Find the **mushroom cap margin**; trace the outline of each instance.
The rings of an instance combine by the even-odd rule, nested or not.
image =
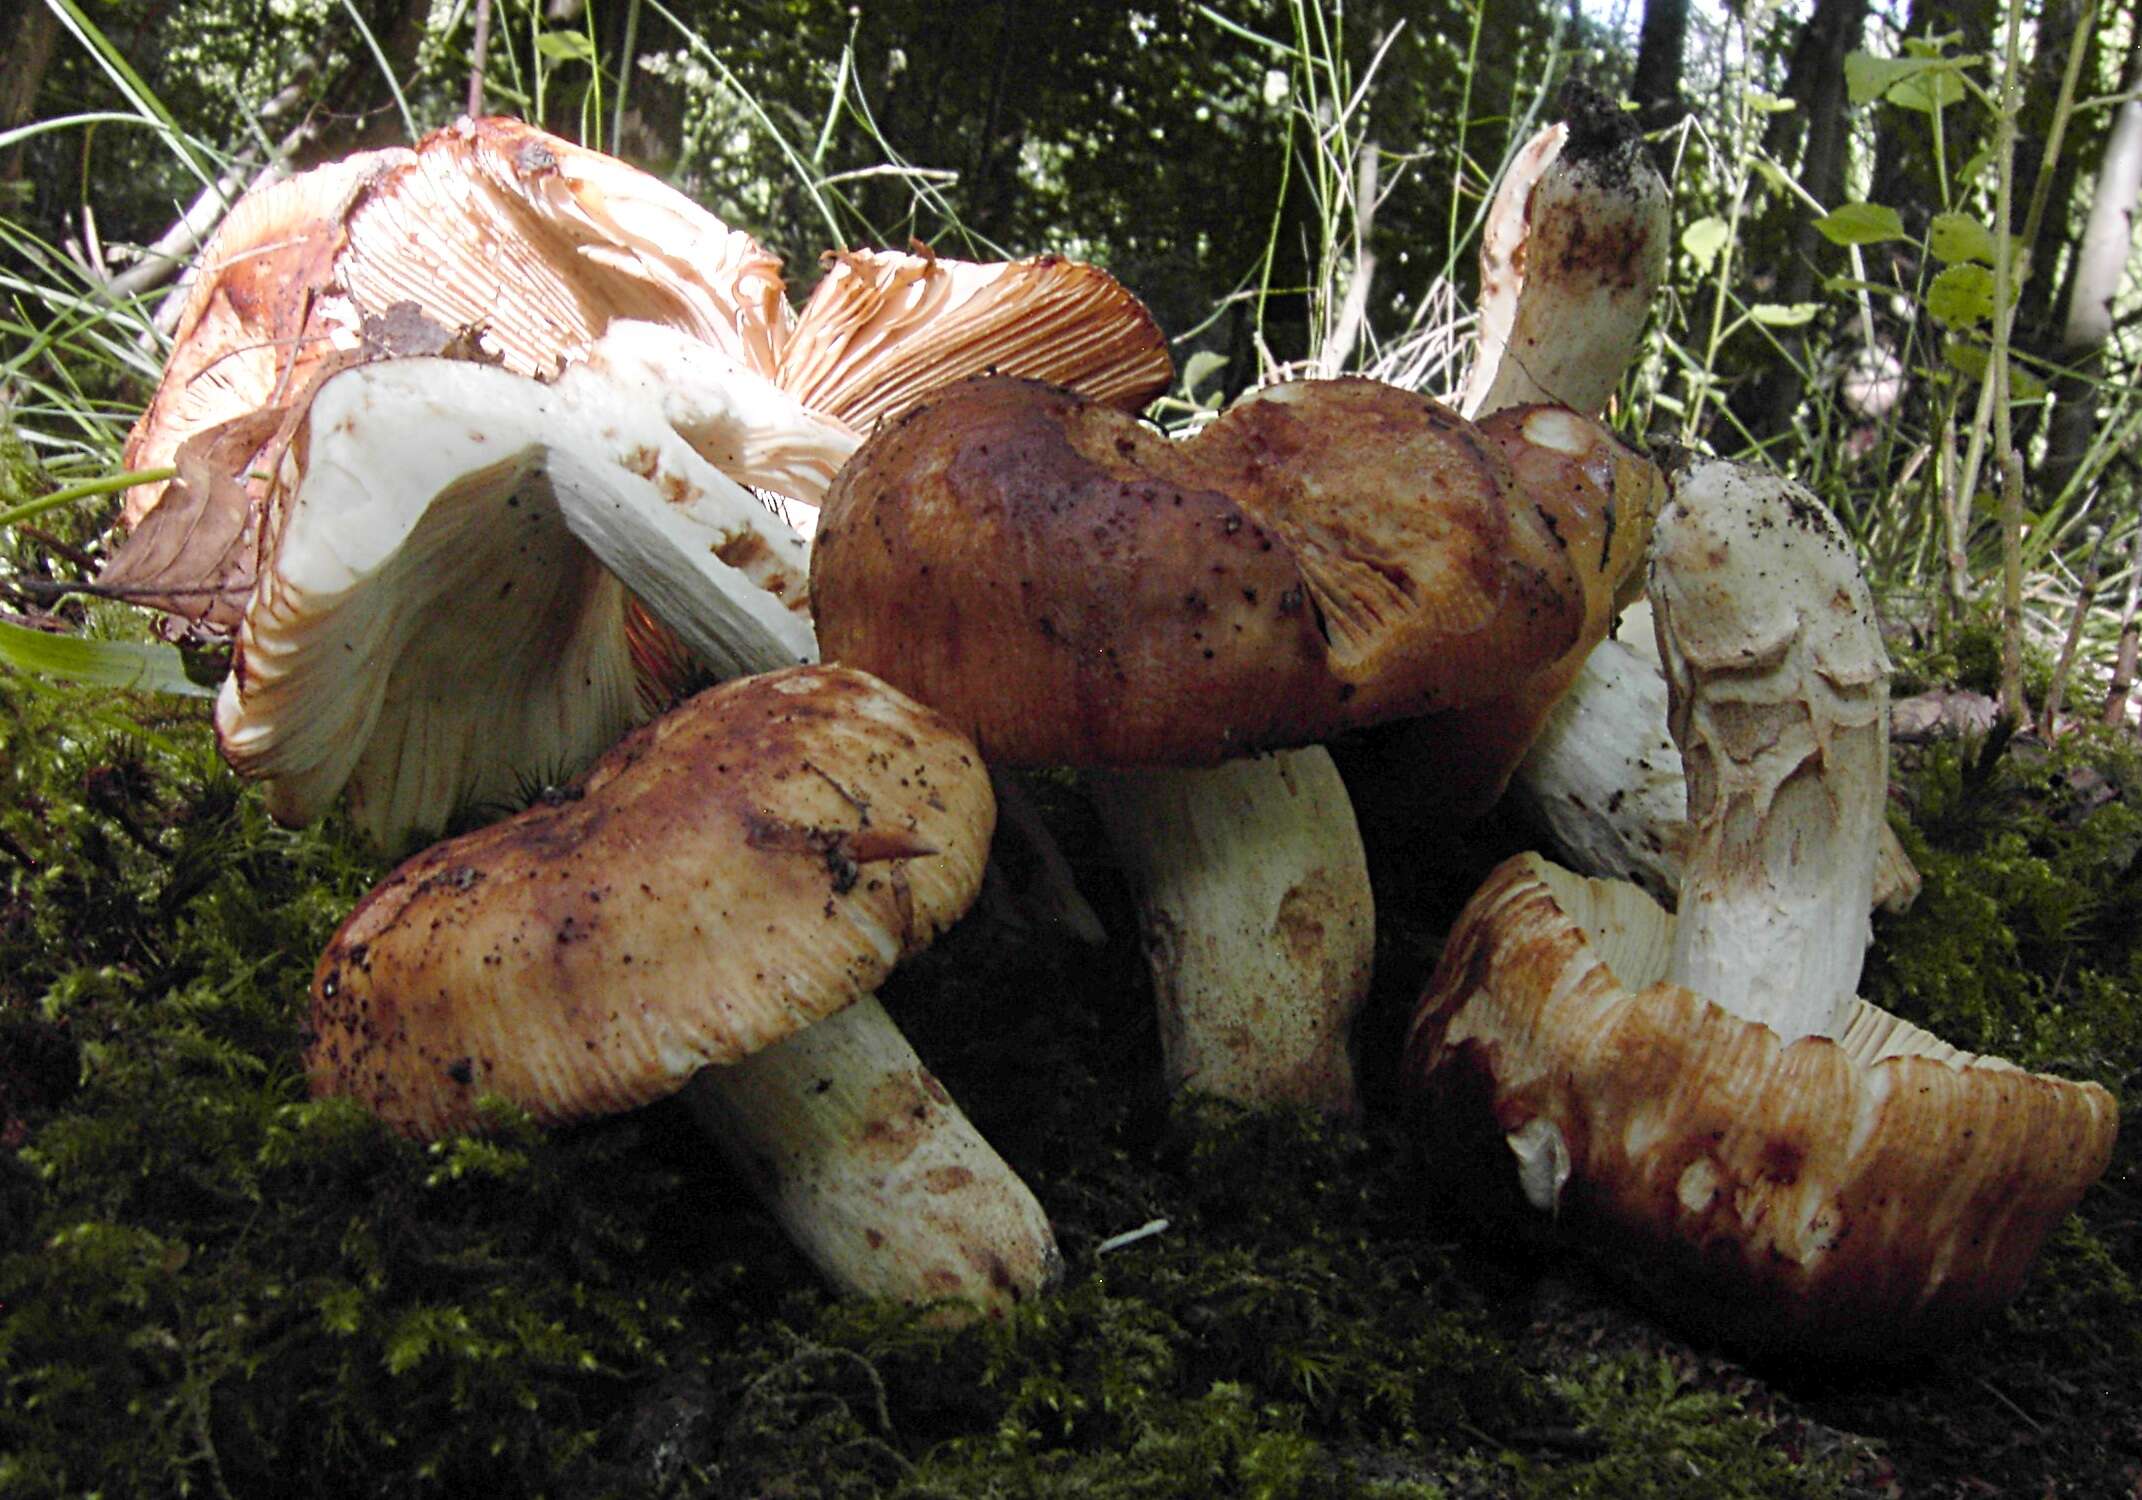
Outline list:
[[[1550,1135],[1566,1176],[1551,1204],[1557,1225],[1647,1300],[1681,1322],[1758,1353],[1898,1360],[1968,1331],[2017,1293],[2045,1237],[2106,1168],[2117,1129],[2116,1105],[2106,1090],[1960,1052],[1863,1001],[1843,1040],[1809,1037],[1782,1047],[1776,1034],[1658,978],[1671,950],[1671,917],[1634,886],[1579,878],[1529,854],[1500,865],[1459,916],[1412,1026],[1402,1070],[1408,1088],[1420,1092],[1434,1167],[1487,1189],[1473,1201],[1512,1203],[1513,1149],[1535,1150]]]

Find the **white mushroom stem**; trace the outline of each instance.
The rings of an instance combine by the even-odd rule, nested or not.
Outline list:
[[[811,409],[763,375],[688,334],[656,323],[613,322],[592,348],[585,369],[647,405],[705,460],[734,481],[782,496],[784,517],[806,542],[815,525],[816,512],[835,473],[862,441],[861,434],[839,418]],[[800,556],[791,560],[800,571],[805,564]],[[579,378],[570,370],[560,383]]]
[[[847,1294],[969,1305],[994,1318],[1058,1280],[1062,1262],[1046,1214],[1021,1178],[988,1143],[916,1056],[877,997],[868,994],[842,1011],[738,1063],[699,1072],[685,1092],[694,1116],[753,1183],[768,1209],[828,1281]],[[818,655],[804,617],[777,613],[778,630],[739,628],[729,620],[719,580],[726,570],[708,551],[704,529],[678,510],[560,485],[567,522],[609,568],[704,660],[744,673],[769,670]]]
[[[1560,862],[1585,875],[1634,882],[1670,910],[1677,901],[1689,836],[1685,782],[1680,754],[1668,729],[1668,692],[1656,648],[1650,609],[1641,603],[1623,615],[1616,635],[1595,648],[1510,781],[1512,800],[1542,827]],[[1886,820],[1880,828],[1873,901],[1887,911],[1907,910],[1920,889],[1921,876]]]
[[[1511,779],[1509,793],[1544,829],[1562,862],[1587,875],[1633,881],[1669,908],[1676,899],[1688,837],[1686,790],[1681,758],[1669,734],[1666,683],[1648,652],[1611,637],[1594,648]]]
[[[1494,197],[1483,234],[1478,347],[1455,406],[1472,420],[1504,407],[1537,402],[1559,403],[1591,415],[1603,410],[1635,353],[1666,263],[1670,196],[1634,127],[1604,101],[1540,132],[1515,157]]]
[[[1667,978],[1792,1041],[1804,1035],[1839,1036],[1850,1018],[1869,934],[1869,910],[1886,797],[1888,664],[1871,598],[1848,541],[1829,512],[1806,491],[1779,476],[1721,461],[1704,461],[1679,474],[1655,530],[1650,587],[1671,702],[1671,727],[1686,767],[1691,840]]]
[[[965,1304],[996,1318],[1055,1283],[1063,1266],[1048,1220],[1034,1196],[956,1106],[875,999],[867,997],[787,1040],[728,1067],[703,1069],[683,1093],[694,1116],[755,1187],[767,1208],[826,1278],[848,1293],[903,1301]]]
[[[1138,896],[1158,1007],[1160,1035],[1169,1085],[1256,1105],[1296,1103],[1343,1115],[1356,1108],[1348,1030],[1369,986],[1374,948],[1373,906],[1361,839],[1343,783],[1327,751],[1311,747],[1196,770],[1110,771],[1090,774],[1085,783]]]

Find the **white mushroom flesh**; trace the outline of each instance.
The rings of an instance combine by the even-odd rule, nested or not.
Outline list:
[[[1044,1209],[926,1069],[875,997],[867,997],[778,1044],[727,1067],[702,1070],[684,1092],[694,1116],[752,1183],[783,1229],[829,1280],[850,1294],[956,1304],[998,1317],[1059,1279],[1062,1263]]]
[[[323,383],[286,467],[272,565],[256,590],[239,633],[239,664],[220,693],[216,720],[227,757],[245,774],[266,780],[270,810],[289,823],[316,818],[347,783],[358,822],[385,846],[444,823],[457,806],[512,800],[540,781],[570,776],[636,716],[618,562],[667,548],[700,592],[695,649],[733,670],[805,660],[816,653],[808,624],[713,554],[709,545],[743,535],[781,546],[788,533],[748,492],[710,467],[644,408],[581,381],[569,394],[485,365],[414,358],[354,368]]]

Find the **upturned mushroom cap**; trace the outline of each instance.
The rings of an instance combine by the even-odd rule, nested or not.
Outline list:
[[[1053,256],[994,263],[963,262],[921,253],[828,252],[828,271],[805,305],[782,352],[776,378],[796,398],[865,432],[886,417],[899,415],[935,386],[983,372],[1032,378],[1073,389],[1092,400],[1135,411],[1165,392],[1174,374],[1165,339],[1145,307],[1103,269]]]
[[[217,710],[218,739],[234,768],[265,783],[269,811],[287,824],[311,821],[347,787],[353,818],[388,848],[414,829],[438,829],[455,810],[510,799],[530,785],[570,776],[639,717],[624,588],[610,566],[659,541],[693,570],[674,585],[692,595],[696,655],[731,672],[807,660],[815,650],[808,622],[716,555],[723,549],[768,566],[786,534],[750,493],[703,462],[654,413],[591,376],[544,386],[494,367],[450,360],[405,359],[350,368],[321,385],[285,460],[266,569],[247,606]]]
[[[548,1123],[634,1108],[674,1092],[702,1068],[737,1062],[868,995],[901,960],[928,945],[978,894],[995,813],[988,777],[972,748],[936,716],[860,672],[810,667],[746,678],[711,689],[624,739],[564,798],[424,851],[379,885],[344,923],[317,966],[308,1068],[315,1094],[349,1094],[401,1131],[428,1137],[475,1126],[478,1096],[499,1093]]]
[[[1414,1023],[1403,1073],[1426,1098],[1437,1165],[1553,1217],[1673,1314],[1752,1348],[1890,1358],[1959,1331],[2014,1294],[2046,1233],[2106,1166],[2117,1123],[2105,1090],[2027,1074],[2002,1060],[1964,1055],[1856,996],[1887,789],[1887,663],[1868,591],[1836,520],[1800,486],[1752,467],[1707,460],[1683,467],[1655,530],[1650,585],[1670,697],[1668,720],[1687,775],[1689,838],[1674,917],[1632,885],[1594,883],[1527,855],[1502,865],[1459,917]]]
[[[509,117],[458,120],[418,142],[413,163],[356,202],[346,219],[347,249],[336,264],[337,280],[359,307],[374,312],[408,300],[446,326],[480,328],[485,346],[517,374],[548,375],[581,357],[612,320],[660,322],[690,333],[740,363],[767,371],[777,358],[787,319],[779,258],[648,173]]]
[[[1959,1051],[1861,999],[1839,1037],[1782,1042],[1777,1033],[1664,980],[1676,920],[1631,884],[1584,879],[1526,854],[1500,866],[1458,917],[1413,1026],[1402,1070],[1424,1099],[1429,1150],[1471,1211],[1527,1205],[1676,1319],[1746,1348],[1891,1360],[1933,1347],[1976,1324],[2016,1293],[2046,1235],[2106,1168],[2118,1124],[2108,1092]]]
[[[494,360],[519,374],[549,377],[583,357],[612,321],[635,318],[679,329],[727,360],[769,374],[776,364],[788,321],[778,259],[649,174],[512,119],[462,119],[408,148],[368,152],[315,168],[242,199],[206,246],[160,387],[130,436],[125,455],[133,467],[170,464],[190,440],[221,426],[214,467],[130,491],[120,522],[129,530],[99,582],[217,632],[232,627],[257,570],[260,507],[291,423],[316,380],[351,362],[456,351]],[[244,447],[231,440],[239,423],[250,437]],[[167,500],[174,513],[144,524]]]
[[[1188,441],[1172,442],[1118,411],[1036,383],[986,377],[946,389],[871,437],[830,490],[812,565],[821,645],[827,656],[872,670],[948,714],[994,759],[1013,764],[1202,765],[1253,750],[1318,742],[1345,728],[1498,696],[1573,650],[1592,609],[1585,573],[1622,548],[1584,547],[1558,533],[1571,495],[1603,513],[1608,497],[1574,484],[1538,494],[1521,488],[1500,442],[1431,401],[1370,380],[1289,383],[1256,392]],[[1593,423],[1562,413],[1554,424],[1595,434]]]

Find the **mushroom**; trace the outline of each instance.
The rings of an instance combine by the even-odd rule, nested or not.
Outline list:
[[[878,674],[949,714],[994,762],[1108,768],[1089,783],[1144,903],[1170,1082],[1257,1103],[1289,1098],[1339,1112],[1353,1107],[1345,1024],[1365,991],[1374,936],[1364,860],[1343,792],[1321,750],[1249,763],[1238,756],[1311,745],[1352,726],[1485,700],[1565,656],[1586,627],[1592,568],[1623,549],[1600,544],[1607,499],[1571,446],[1588,447],[1597,428],[1569,414],[1513,416],[1491,435],[1421,397],[1364,379],[1292,383],[1256,392],[1186,442],[1171,442],[1116,411],[1034,383],[988,378],[945,389],[868,439],[830,490],[811,566],[826,654]],[[1539,491],[1521,489],[1508,449],[1514,446],[1556,481]],[[1237,763],[1200,786],[1190,769]]]
[[[1513,158],[1490,203],[1479,259],[1481,290],[1473,359],[1451,405],[1502,440],[1513,464],[1544,467],[1521,480],[1528,489],[1554,485],[1556,465],[1589,465],[1612,505],[1579,518],[1603,556],[1591,575],[1584,628],[1552,668],[1515,682],[1510,693],[1449,713],[1394,724],[1348,749],[1343,762],[1356,797],[1379,810],[1377,821],[1394,843],[1407,848],[1432,828],[1473,822],[1500,798],[1532,743],[1570,693],[1597,689],[1584,664],[1641,585],[1638,568],[1658,487],[1648,479],[1623,485],[1614,475],[1647,475],[1650,471],[1594,422],[1571,423],[1560,411],[1599,419],[1636,351],[1665,267],[1670,198],[1631,119],[1603,96],[1572,86],[1563,102],[1570,118],[1541,130]],[[1580,756],[1570,768],[1587,782],[1613,773]],[[1549,793],[1558,805],[1582,790],[1558,785]],[[1605,710],[1618,721],[1630,711],[1617,705]]]
[[[352,361],[462,351],[545,380],[592,356],[606,330],[628,321],[674,330],[666,343],[647,333],[610,346],[612,368],[724,383],[741,374],[759,402],[776,389],[807,413],[820,447],[797,470],[766,476],[805,536],[828,473],[824,441],[846,439],[936,382],[991,368],[1060,381],[1136,408],[1167,387],[1172,365],[1148,314],[1103,270],[1054,257],[986,265],[943,260],[927,254],[841,252],[799,316],[785,303],[780,260],[649,174],[510,118],[463,119],[408,148],[366,153],[317,168],[243,199],[205,250],[162,382],[127,445],[132,465],[164,464],[206,429],[247,420],[254,440],[243,452],[224,441],[214,475],[132,490],[121,522],[128,530],[100,584],[216,634],[232,629],[254,578],[263,484],[247,476],[273,473],[291,424],[255,415],[300,409],[313,381]],[[643,615],[632,626],[648,663],[675,651]],[[689,424],[698,386],[670,389],[663,406]],[[719,467],[720,434],[686,434]]]
[[[1619,619],[1614,637],[1602,642],[1586,657],[1578,677],[1554,707],[1509,783],[1512,800],[1539,826],[1561,862],[1580,873],[1633,882],[1670,910],[1677,897],[1689,837],[1685,776],[1680,756],[1667,727],[1668,690],[1654,640],[1650,607],[1641,600]],[[1892,828],[1885,822],[1879,831],[1873,900],[1883,910],[1902,913],[1916,898],[1922,878]]]
[[[524,375],[550,376],[585,355],[614,319],[652,320],[681,330],[726,358],[770,371],[787,322],[778,260],[653,176],[510,118],[463,119],[406,148],[361,153],[285,180],[242,199],[204,250],[159,389],[127,440],[126,459],[134,468],[167,462],[196,434],[261,411],[300,408],[314,380],[349,362],[466,349]],[[252,543],[226,577],[201,577],[221,557],[172,546],[172,537],[223,536],[242,529],[233,512],[263,504],[263,487],[248,474],[273,474],[288,425],[266,422],[249,452],[230,455],[220,470],[238,485],[136,486],[120,518],[129,531],[99,583],[221,633],[233,627],[255,573]],[[174,513],[144,524],[169,502]]]
[[[641,577],[651,603],[685,624],[692,653],[726,675],[796,663],[816,655],[809,624],[793,607],[804,594],[795,538],[746,490],[701,460],[654,412],[597,374],[577,370],[550,387],[466,360],[405,359],[348,369],[321,384],[289,449],[271,517],[270,563],[249,599],[215,717],[224,754],[241,773],[265,781],[268,810],[284,823],[310,822],[347,787],[353,818],[385,848],[442,825],[457,808],[515,800],[537,778],[562,782],[640,717],[621,566],[658,554],[672,571]],[[780,565],[793,582],[788,602],[761,586]],[[721,561],[724,550],[752,565],[756,578]]]
[[[481,1098],[501,1095],[546,1125],[609,1115],[678,1093],[810,1260],[841,1291],[1001,1315],[1057,1278],[1061,1261],[1041,1207],[915,1056],[872,995],[893,968],[955,922],[979,892],[995,812],[987,775],[971,746],[936,716],[861,672],[802,666],[715,687],[625,738],[566,793],[415,856],[374,889],[343,923],[317,964],[307,1065],[314,1094],[350,1095],[402,1133],[428,1139],[479,1125]]]
[[[1474,420],[1509,406],[1552,402],[1589,414],[1602,412],[1637,352],[1656,290],[1663,282],[1669,239],[1670,196],[1631,117],[1602,95],[1571,89],[1563,101],[1569,117],[1540,131],[1515,155],[1489,207],[1480,254],[1481,287],[1476,354],[1453,405]]]
[[[1524,854],[1501,865],[1458,918],[1412,1027],[1403,1069],[1426,1103],[1430,1168],[1475,1185],[1469,1203],[1520,1202],[1600,1250],[1604,1264],[1687,1321],[1755,1350],[1887,1358],[1929,1346],[1974,1324],[2016,1292],[2043,1238],[2106,1166],[2117,1124],[2108,1093],[1960,1051],[1856,997],[1887,780],[1886,662],[1868,592],[1835,519],[1805,491],[1775,476],[1712,460],[1680,474],[1654,540],[1651,586],[1688,790],[1689,845],[1675,917],[1631,884],[1590,880]]]
[[[870,422],[936,379],[995,365],[1090,384],[1109,398],[1137,405],[1167,385],[1170,361],[1150,317],[1104,271],[1051,257],[982,267],[918,254],[843,254],[799,318],[783,301],[779,260],[643,172],[509,119],[463,120],[408,149],[351,157],[244,200],[208,249],[167,375],[129,446],[143,460],[176,451],[185,484],[129,509],[135,525],[102,580],[115,591],[219,633],[240,626],[245,668],[224,691],[225,744],[242,770],[272,779],[271,807],[286,820],[316,816],[351,774],[360,824],[391,842],[465,804],[570,775],[627,724],[671,700],[698,673],[740,670],[733,626],[738,578],[775,593],[797,618],[760,668],[810,658],[803,537],[737,514],[740,484],[777,498],[787,519],[808,525],[825,485]],[[416,616],[391,592],[371,600],[341,553],[386,561],[435,498],[456,495],[464,518],[526,481],[524,528],[538,512],[574,531],[603,568],[551,526],[541,581],[534,551],[515,564],[478,543],[429,559],[465,570],[499,569],[489,592],[520,623],[481,638],[464,664],[453,633],[383,624]],[[440,448],[404,474],[308,411],[316,388],[352,363],[447,354],[481,358],[555,383],[547,397],[494,378],[436,374],[343,386],[341,401],[376,454],[409,438],[366,414],[383,401],[421,430],[447,433]],[[321,655],[304,629],[325,587],[343,618],[432,652],[432,674],[408,657],[368,665],[404,676],[396,695],[317,716],[291,702],[334,689],[304,680]],[[495,405],[501,444],[538,443],[509,474],[484,446]],[[665,423],[719,476],[670,463]],[[465,587],[448,611],[481,633]],[[393,535],[344,539],[386,514]],[[463,672],[508,667],[475,693]],[[619,688],[618,651],[629,657],[636,692]],[[542,599],[553,609],[541,623],[516,605]],[[660,485],[616,484],[619,464]],[[678,631],[714,648],[697,661]],[[324,454],[348,457],[348,470],[328,474]],[[587,612],[596,593],[621,621]],[[454,413],[454,392],[488,403]]]

